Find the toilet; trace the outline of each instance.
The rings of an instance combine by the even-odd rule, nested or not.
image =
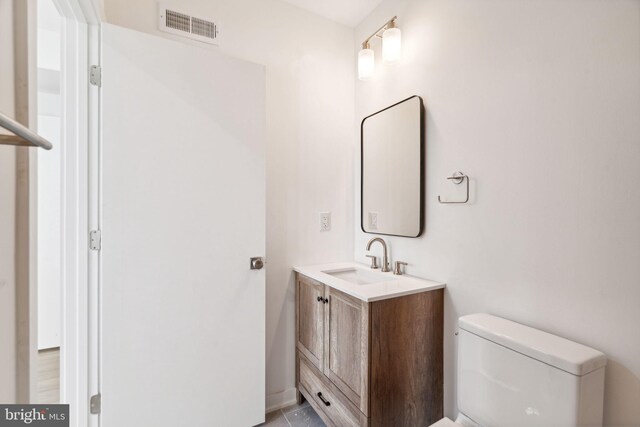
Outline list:
[[[482,313],[459,317],[457,380],[457,399],[459,414],[455,422],[445,417],[431,427],[542,427],[602,426],[604,384],[606,357],[603,353],[583,345],[512,321]]]

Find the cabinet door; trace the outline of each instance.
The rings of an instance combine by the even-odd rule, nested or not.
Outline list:
[[[318,282],[301,275],[297,275],[296,284],[296,348],[302,352],[305,357],[319,369],[323,369],[324,327],[324,285]]]
[[[368,381],[369,333],[368,304],[346,294],[326,286],[326,298],[330,299],[325,311],[325,338],[324,373],[366,416],[368,412]]]

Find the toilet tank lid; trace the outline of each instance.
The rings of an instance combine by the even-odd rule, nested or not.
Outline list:
[[[464,316],[459,318],[459,327],[464,330],[496,343],[520,353],[577,376],[581,376],[600,368],[606,365],[606,355],[594,349],[540,330],[505,319],[484,313],[478,313]]]

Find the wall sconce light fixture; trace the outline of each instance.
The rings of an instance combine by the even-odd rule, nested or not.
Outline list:
[[[371,49],[370,42],[372,38],[377,37],[382,38],[382,55],[384,62],[391,63],[398,61],[401,55],[401,31],[396,25],[397,16],[394,16],[362,43],[362,48],[358,55],[358,76],[360,80],[367,80],[373,77],[375,69],[375,55],[373,50]]]
[[[358,53],[358,76],[360,80],[367,80],[373,77],[375,69],[375,56],[374,52],[370,47],[369,42],[364,42],[362,46],[362,50]]]

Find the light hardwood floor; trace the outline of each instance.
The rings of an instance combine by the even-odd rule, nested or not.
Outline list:
[[[52,404],[59,403],[60,375],[60,349],[57,348],[38,351],[38,377],[37,381],[38,403],[43,404]]]

